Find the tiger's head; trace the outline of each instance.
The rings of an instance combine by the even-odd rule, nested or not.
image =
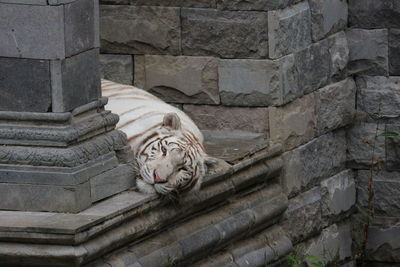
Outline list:
[[[208,156],[205,152],[201,141],[191,133],[182,131],[180,119],[176,113],[169,113],[164,116],[162,125],[151,135],[148,137],[136,154],[136,159],[138,170],[141,176],[137,180],[137,185],[140,191],[148,193],[152,193],[156,192],[163,195],[167,195],[173,193],[177,193],[191,189],[204,177],[208,166],[216,164],[216,160]]]

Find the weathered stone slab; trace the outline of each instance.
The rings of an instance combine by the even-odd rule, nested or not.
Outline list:
[[[367,252],[367,256],[369,260],[384,262],[400,262],[400,245],[398,241],[398,237],[400,236],[400,222],[399,218],[395,218],[391,219],[383,217],[379,217],[375,219],[374,225],[370,227],[368,237]],[[385,266],[396,266],[389,263]],[[375,266],[382,266],[382,264],[378,265],[379,263]]]
[[[388,75],[389,71],[388,68],[388,33],[387,29],[365,30],[367,29],[349,29],[347,32],[347,36],[350,52],[349,57],[350,61],[348,66],[350,74],[381,75]]]
[[[346,170],[332,177],[321,182],[322,205],[322,212],[323,216],[336,216],[351,209],[356,202],[356,186],[354,180],[354,173],[350,170]]]
[[[339,31],[347,27],[348,9],[347,5],[347,1],[343,0],[310,0],[309,2],[311,13],[312,31],[312,35],[313,41],[319,40],[331,34]]]
[[[50,67],[48,61],[16,58],[0,58],[0,111],[17,111],[40,112],[48,112],[51,107],[51,86],[49,78],[50,74]]]
[[[175,55],[180,54],[180,9],[172,7],[150,7],[142,6],[138,7],[134,6],[102,5],[100,8],[101,43],[102,51],[108,53],[143,54],[170,54]]]
[[[299,76],[298,80],[299,82],[299,89],[304,93],[302,94],[307,94],[315,90],[324,86],[328,83],[330,75],[331,57],[329,53],[329,45],[326,39],[316,43],[315,43],[303,50],[295,54],[295,62]]]
[[[129,85],[133,84],[133,63],[132,56],[128,55],[100,54],[100,66],[101,78],[124,84],[129,84]]]
[[[331,57],[331,66],[330,70],[331,74],[332,81],[338,81],[344,79],[347,75],[347,66],[349,59],[349,49],[346,35],[343,31],[328,37],[329,53]]]
[[[358,204],[366,208],[368,204],[368,181],[372,174],[373,183],[374,195],[374,209],[376,215],[381,216],[400,217],[400,172],[375,171],[371,173],[369,170],[360,170],[357,172],[358,188],[358,193],[357,200]]]
[[[134,86],[135,86],[139,88],[145,88],[146,79],[145,74],[146,76],[145,60],[145,56],[143,55],[135,55],[134,58]]]
[[[312,139],[315,135],[315,102],[314,95],[310,94],[281,107],[270,107],[269,113],[270,133],[270,138],[275,142],[283,144],[285,150],[290,150]]]
[[[145,55],[145,84],[144,88],[159,96],[166,101],[177,103],[215,104],[219,104],[218,79],[218,59],[210,57],[191,57],[181,56],[177,57],[167,56],[149,56]]]
[[[400,53],[397,51],[400,51],[400,29],[389,29],[389,71],[390,75],[400,75]]]
[[[393,138],[386,138],[386,166],[387,170],[392,171],[400,171],[400,136]],[[393,125],[389,124],[387,125],[386,126],[386,131],[389,132],[394,132],[398,134],[400,134],[400,125]]]
[[[279,76],[281,87],[281,104],[285,104],[297,98],[302,96],[303,94],[299,87],[299,71],[296,66],[295,56],[292,54],[281,58],[276,61],[279,62]]]
[[[357,108],[367,113],[372,114],[380,114],[378,115],[391,118],[400,116],[400,77],[367,76],[360,76],[356,79],[358,91],[357,98]]]
[[[385,138],[379,136],[385,129],[384,125],[379,125],[378,127],[376,123],[362,123],[352,126],[347,132],[347,141],[348,145],[347,156],[349,165],[352,168],[360,169],[369,168],[371,164],[376,165],[378,160],[381,165],[385,160]],[[378,136],[375,144],[375,135],[379,135]],[[373,149],[374,143],[375,145],[375,149]],[[374,157],[373,163],[371,162]]]
[[[268,123],[268,108],[256,108],[234,107],[213,106],[205,105],[184,105],[183,111],[192,118],[200,129],[213,130],[231,130],[255,132],[268,134]]]
[[[133,5],[140,6],[144,5],[149,6],[162,6],[166,7],[167,6],[184,7],[188,7],[209,8],[215,8],[216,6],[215,0],[130,0],[130,4]],[[108,2],[111,2],[116,0],[108,0]]]
[[[6,4],[0,3],[0,41],[1,39],[0,54],[1,57],[17,57],[37,59],[61,59],[65,57],[64,34],[64,19],[62,6],[42,6],[24,5]],[[51,46],[47,45],[51,42]]]
[[[223,105],[246,106],[269,106],[281,104],[281,86],[279,78],[279,66],[278,62],[267,60],[234,59],[236,60],[221,60],[219,66],[219,89],[221,96],[221,101]]]
[[[182,50],[184,55],[199,56],[209,55],[214,56],[219,56],[223,58],[265,58],[268,54],[268,29],[267,14],[264,12],[238,12],[222,11],[210,9],[189,9],[183,8],[181,13],[182,21]]]
[[[285,221],[284,222],[283,227],[294,244],[302,241],[314,235],[319,232],[322,228],[321,195],[321,191],[319,187],[316,187],[296,197],[289,200],[289,206],[284,216]]]
[[[319,135],[349,124],[353,121],[354,112],[355,112],[356,85],[353,79],[350,78],[343,81],[329,85],[315,92],[316,105],[317,131],[318,135]]]
[[[263,11],[267,11],[277,9],[282,9],[290,5],[300,2],[302,0],[277,0],[273,1],[257,0],[252,1],[242,0],[217,0],[217,8],[221,9],[234,10],[246,10]]]
[[[346,158],[346,140],[344,131],[339,131],[326,134],[319,137],[306,144],[299,147],[294,150],[287,152],[283,154],[284,167],[281,179],[282,186],[287,193],[293,194],[304,188],[309,188],[313,185],[318,185],[321,179],[331,177],[345,168]]]
[[[303,2],[296,5],[280,10],[268,12],[268,28],[269,50],[269,58],[277,58],[302,50],[311,44],[311,25],[310,10],[308,2]]]
[[[400,8],[396,0],[382,0],[378,1],[374,0],[349,0],[349,22],[350,26],[354,27],[367,28],[400,28]]]

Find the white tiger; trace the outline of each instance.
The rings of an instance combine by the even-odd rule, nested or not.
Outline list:
[[[102,94],[109,98],[106,108],[119,115],[120,120],[116,127],[126,133],[129,143],[133,150],[137,169],[137,187],[141,192],[152,193],[157,193],[165,195],[175,192],[185,191],[194,187],[196,183],[204,177],[207,165],[215,164],[216,160],[206,155],[203,145],[203,135],[195,124],[185,113],[143,90],[132,86],[119,84],[106,80],[102,80]]]

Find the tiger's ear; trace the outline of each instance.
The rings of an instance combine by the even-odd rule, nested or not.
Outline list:
[[[164,127],[168,127],[174,130],[179,130],[181,127],[181,123],[180,119],[176,113],[169,113],[165,115],[163,119],[163,125]]]

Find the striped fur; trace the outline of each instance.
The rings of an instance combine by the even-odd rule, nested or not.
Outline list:
[[[137,184],[140,191],[150,193],[157,193],[166,195],[172,192],[181,192],[191,188],[204,176],[207,164],[216,162],[206,155],[203,146],[203,137],[200,131],[191,119],[183,112],[145,91],[132,86],[119,84],[102,79],[102,94],[110,99],[106,108],[119,115],[120,120],[116,127],[126,133],[129,143],[133,150],[138,171]]]

